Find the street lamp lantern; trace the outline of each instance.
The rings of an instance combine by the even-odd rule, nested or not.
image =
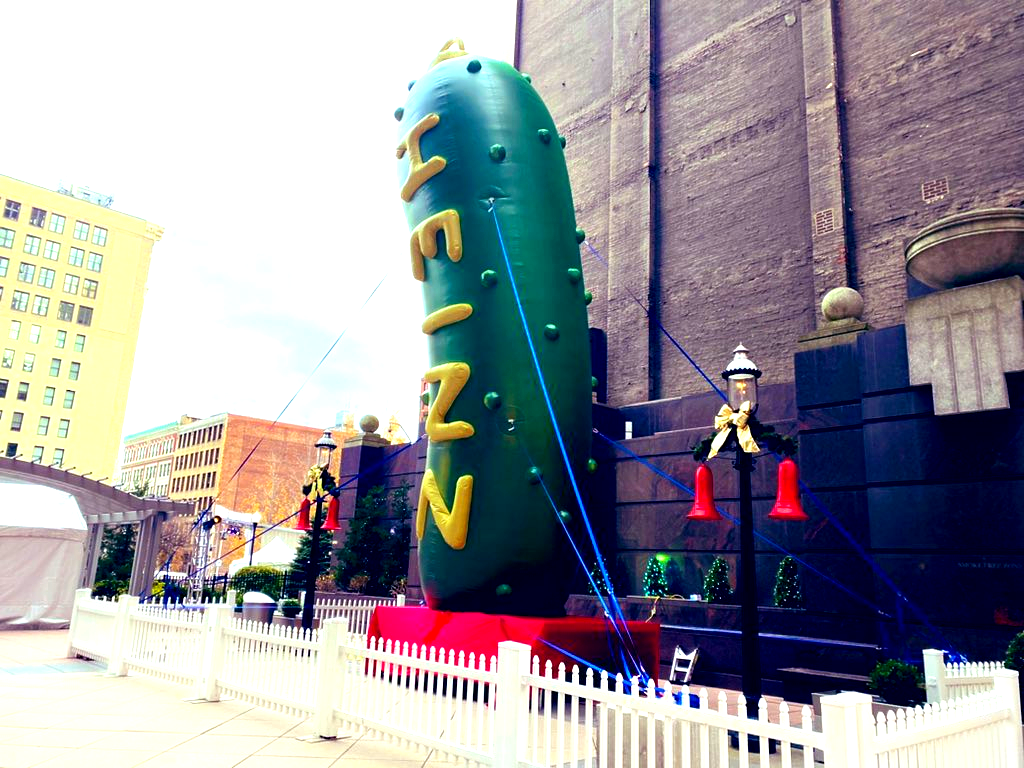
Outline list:
[[[728,403],[733,410],[739,410],[744,402],[750,403],[749,410],[751,414],[756,410],[757,402],[757,380],[763,373],[748,356],[749,350],[741,344],[734,349],[734,357],[723,371],[722,376],[727,381]]]
[[[329,463],[333,452],[337,447],[337,442],[332,438],[331,431],[327,428],[315,444],[317,451],[317,464],[322,467],[329,467]]]

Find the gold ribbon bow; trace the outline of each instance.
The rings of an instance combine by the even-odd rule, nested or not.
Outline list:
[[[715,418],[714,427],[718,432],[712,442],[708,456],[709,460],[717,454],[728,438],[731,428],[735,425],[738,444],[743,451],[749,453],[757,453],[759,449],[748,426],[748,422],[751,417],[751,406],[749,401],[744,401],[736,412],[727,403],[722,406]]]
[[[308,470],[304,486],[309,486],[310,490],[307,496],[308,498],[312,493],[314,499],[323,496],[322,466],[315,465]]]

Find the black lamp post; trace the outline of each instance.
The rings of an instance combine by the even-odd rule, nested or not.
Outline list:
[[[309,559],[306,567],[305,582],[305,595],[301,622],[303,630],[311,630],[314,616],[316,583],[319,573],[320,543],[320,535],[324,525],[323,504],[325,496],[335,485],[334,479],[329,470],[331,456],[337,445],[333,439],[330,430],[326,430],[315,444],[317,451],[317,462],[314,469],[319,468],[319,474],[311,472],[310,483],[302,488],[305,495],[315,491],[316,495],[316,503],[310,531],[311,537]]]
[[[746,701],[748,717],[757,718],[758,703],[762,693],[757,597],[756,568],[751,479],[754,463],[753,454],[736,444],[734,466],[739,473],[740,531],[740,561],[739,586],[741,605],[742,667],[742,688]],[[748,356],[749,351],[741,343],[734,351],[734,357],[722,374],[726,380],[729,405],[734,412],[753,415],[757,406],[757,381],[762,373]]]

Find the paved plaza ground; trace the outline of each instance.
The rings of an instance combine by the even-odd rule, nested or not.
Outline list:
[[[105,666],[82,659],[65,659],[68,631],[4,631],[0,633],[0,768],[131,768],[328,768],[417,768],[443,764],[429,755],[409,751],[375,737],[365,736],[329,741],[314,740],[312,726],[304,719],[288,717],[236,701],[189,703],[184,698],[188,692],[181,686],[142,676],[105,677]]]

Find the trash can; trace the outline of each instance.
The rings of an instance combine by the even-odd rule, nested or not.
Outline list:
[[[253,621],[267,623],[271,623],[277,604],[275,600],[267,595],[259,592],[247,592],[243,595],[242,608],[242,619],[246,621]]]

